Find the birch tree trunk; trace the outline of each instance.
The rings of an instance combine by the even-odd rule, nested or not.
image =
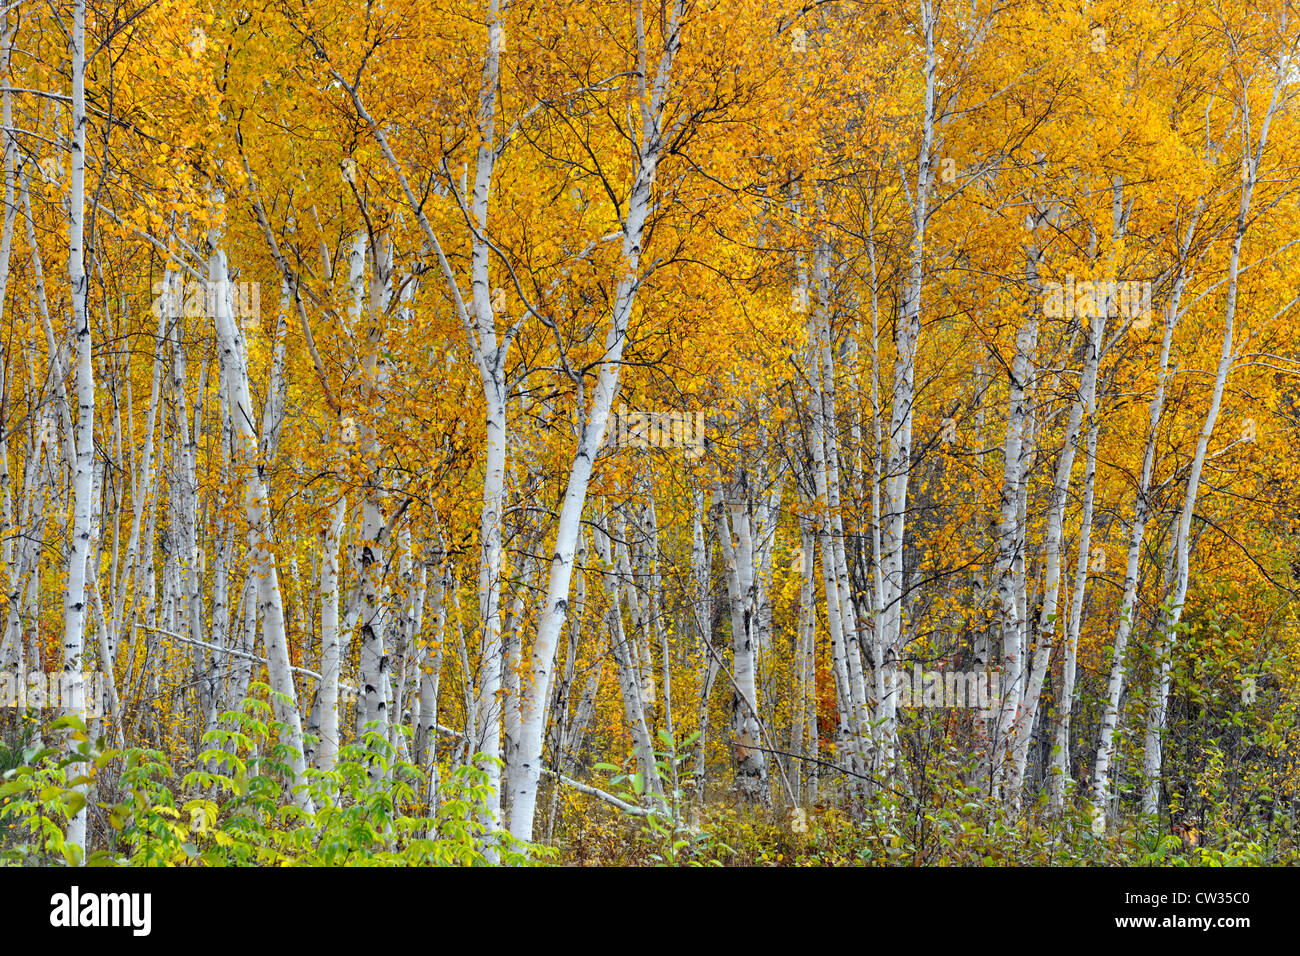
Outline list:
[[[77,391],[78,413],[75,442],[76,453],[73,483],[75,502],[65,604],[63,668],[68,680],[66,707],[70,712],[84,719],[86,714],[83,663],[86,604],[86,577],[89,554],[93,472],[95,388],[87,298],[89,280],[85,269],[84,252],[86,107],[85,102],[85,0],[75,0],[70,41],[72,93],[71,114],[72,129],[69,194],[70,217],[69,238],[69,284],[73,323],[77,344]],[[77,850],[84,861],[87,813],[84,804],[70,819],[65,841]],[[80,784],[76,789],[85,798],[89,788]],[[69,775],[81,772],[70,766]]]
[[[381,465],[378,439],[373,425],[367,424],[358,430],[367,467],[367,478],[363,496],[359,554],[361,647],[359,677],[358,734],[365,728],[386,738],[388,731],[389,659],[384,648],[389,616],[383,578],[389,528],[386,523],[379,471]],[[362,364],[368,400],[372,410],[378,411],[379,350],[385,313],[391,292],[392,259],[390,245],[384,236],[369,246],[370,273],[365,355]]]
[[[477,109],[478,144],[473,189],[466,217],[470,227],[470,271],[471,297],[467,303],[444,249],[382,127],[367,110],[356,86],[335,69],[330,75],[347,92],[360,119],[367,124],[396,177],[425,239],[424,252],[435,255],[480,376],[485,402],[485,471],[480,523],[479,614],[482,668],[473,695],[474,733],[467,732],[467,745],[472,753],[483,753],[482,767],[493,795],[488,798],[485,817],[490,830],[500,825],[500,688],[501,624],[499,614],[503,515],[505,495],[507,425],[505,367],[512,335],[498,337],[491,301],[490,262],[491,249],[486,235],[490,192],[498,151],[496,140],[496,106],[501,53],[505,44],[504,10],[498,0],[488,0],[485,20],[488,31]],[[489,861],[496,858],[490,839],[486,850]]]
[[[436,775],[436,745],[438,713],[438,702],[446,623],[445,608],[448,588],[453,585],[445,558],[440,558],[431,592],[429,607],[432,637],[422,650],[419,686],[419,711],[415,739],[415,755],[417,766],[430,768]]]
[[[1173,334],[1180,318],[1181,298],[1185,281],[1184,263],[1180,261],[1166,312],[1165,328],[1160,354],[1157,387],[1149,407],[1149,418],[1127,554],[1124,589],[1112,652],[1106,695],[1101,710],[1098,748],[1095,759],[1092,786],[1093,816],[1105,820],[1110,796],[1110,774],[1125,674],[1124,657],[1135,622],[1140,571],[1141,548],[1150,511],[1150,490],[1160,423],[1170,374],[1168,369]],[[1185,232],[1185,239],[1180,251],[1180,259],[1185,259],[1196,224],[1196,216]]]
[[[340,496],[331,510],[324,534],[320,591],[321,609],[321,634],[320,739],[316,758],[318,768],[326,772],[334,770],[340,741],[339,683],[342,660],[339,630],[339,551],[346,511],[346,497]]]
[[[1157,812],[1163,760],[1163,741],[1171,679],[1172,649],[1187,593],[1189,577],[1191,527],[1206,453],[1217,419],[1233,357],[1233,343],[1242,243],[1249,224],[1251,203],[1272,120],[1281,103],[1288,77],[1280,71],[1260,127],[1258,142],[1252,157],[1248,133],[1242,153],[1243,181],[1228,265],[1225,316],[1221,350],[1210,401],[1190,465],[1185,494],[1172,545],[1172,568],[1167,567],[1165,582],[1169,596],[1161,613],[1156,640],[1152,701],[1148,713],[1144,747],[1143,770],[1145,782],[1141,807],[1143,815]],[[1248,117],[1249,103],[1244,97],[1240,107]]]
[[[653,744],[647,725],[639,675],[632,657],[631,646],[623,625],[619,583],[613,571],[602,572],[601,579],[608,602],[607,616],[609,636],[616,665],[627,726],[631,735],[639,771],[645,783],[645,792],[652,794],[660,792]],[[606,529],[595,527],[593,535],[593,543],[603,564],[610,567],[613,563],[613,543]]]
[[[822,240],[814,257],[814,278],[818,292],[818,304],[814,314],[817,329],[814,365],[820,369],[821,429],[824,451],[826,505],[828,512],[831,565],[827,568],[824,555],[824,575],[833,576],[843,643],[842,649],[848,694],[848,725],[850,750],[855,769],[860,775],[870,764],[870,713],[864,676],[860,637],[848,566],[841,508],[837,403],[831,327],[830,245]]]
[[[854,697],[848,668],[848,646],[839,590],[835,575],[836,566],[832,526],[827,514],[819,514],[815,526],[820,546],[823,591],[827,610],[827,628],[830,634],[832,671],[835,682],[840,744],[851,763],[856,759],[858,738],[853,732]],[[830,498],[826,434],[834,424],[828,421],[822,391],[820,352],[821,324],[814,322],[809,360],[809,374],[812,381],[810,438],[816,496],[820,506],[825,508]]]
[[[1068,783],[1071,779],[1072,765],[1070,750],[1071,740],[1070,729],[1077,674],[1078,642],[1081,630],[1090,558],[1091,527],[1093,518],[1098,428],[1094,390],[1093,402],[1087,411],[1090,423],[1086,439],[1084,489],[1075,575],[1062,658],[1062,676],[1057,702],[1051,769],[1048,778],[1049,799],[1051,807],[1057,811],[1063,810]]]
[[[1085,412],[1088,425],[1085,452],[1084,487],[1075,575],[1069,613],[1066,622],[1067,632],[1063,650],[1060,691],[1056,698],[1051,766],[1047,779],[1050,807],[1058,812],[1064,808],[1068,786],[1072,779],[1071,727],[1077,672],[1077,651],[1082,622],[1090,559],[1090,549],[1095,493],[1096,461],[1099,421],[1097,415],[1097,386],[1095,369]],[[1112,190],[1112,232],[1115,240],[1121,240],[1127,231],[1127,215],[1123,202],[1124,190],[1122,177],[1115,176]],[[1097,336],[1090,353],[1100,362],[1101,337]],[[1103,321],[1113,308],[1113,303],[1103,303]]]
[[[920,0],[919,8],[925,53],[924,102],[915,194],[911,206],[911,231],[906,284],[899,304],[887,458],[884,483],[884,512],[882,516],[883,592],[879,606],[884,609],[883,629],[875,638],[882,642],[886,658],[900,659],[905,644],[903,606],[906,597],[905,544],[908,486],[910,480],[915,393],[915,368],[921,328],[920,318],[924,280],[924,251],[933,176],[932,159],[936,120],[937,31],[938,10],[932,0]],[[897,694],[888,693],[886,699],[883,728],[892,735],[896,720]]]
[[[673,61],[679,46],[684,0],[672,0],[664,30],[664,45],[649,103],[643,107],[642,141],[638,148],[638,166],[626,207],[620,265],[612,315],[592,401],[583,419],[559,517],[555,549],[531,659],[531,686],[522,703],[520,774],[510,832],[517,838],[531,841],[538,783],[540,779],[545,712],[558,640],[567,613],[569,590],[581,519],[596,453],[603,443],[610,412],[617,392],[628,325],[641,281],[638,271],[646,223],[651,210],[653,181],[665,146],[662,128]],[[639,39],[644,50],[644,29],[639,29]]]
[[[718,667],[712,649],[711,550],[704,528],[704,498],[702,490],[698,486],[693,489],[691,578],[693,605],[692,611],[699,645],[702,672],[698,722],[699,736],[697,743],[695,774],[696,798],[702,801],[705,795],[707,772],[707,757],[710,697]]]
[[[732,626],[733,661],[733,693],[731,718],[735,767],[735,791],[748,803],[766,805],[771,802],[767,779],[767,765],[763,750],[756,684],[756,585],[754,579],[753,546],[749,509],[746,501],[724,502],[721,492],[715,492],[718,521],[717,528],[721,552],[726,571]]]
[[[1080,431],[1086,412],[1090,417],[1095,404],[1095,393],[1109,303],[1103,292],[1097,305],[1096,314],[1085,319],[1086,337],[1084,367],[1078,392],[1072,404],[1051,495],[1043,544],[1045,581],[1042,605],[1035,633],[1037,644],[1031,664],[1020,714],[1012,732],[1013,761],[1007,787],[1011,804],[1018,806],[1039,701],[1059,630],[1059,592],[1062,573],[1062,535],[1071,475]]]
[[[218,249],[213,252],[208,263],[218,349],[234,432],[234,449],[245,492],[245,514],[249,525],[248,544],[252,573],[255,577],[271,690],[287,700],[275,699],[276,717],[288,726],[291,769],[294,776],[294,800],[297,807],[311,809],[311,799],[304,788],[306,767],[302,724],[289,656],[282,598],[278,579],[268,492],[258,466],[258,438],[252,429],[253,414],[242,333],[232,313],[225,253]]]
[[[1037,249],[1032,246],[1027,251],[1027,270],[1033,291],[1016,338],[1016,349],[1009,375],[1008,405],[995,572],[998,593],[999,627],[1002,651],[1002,689],[1004,695],[988,757],[988,778],[995,794],[999,794],[1005,771],[1005,758],[1021,707],[1027,675],[1024,667],[1022,641],[1023,576],[1016,571],[1023,567],[1021,489],[1025,472],[1025,436],[1029,414],[1028,398],[1038,331],[1039,301],[1037,275]]]
[[[495,115],[500,54],[505,42],[504,15],[496,0],[489,0],[488,18],[489,38],[484,60],[478,119],[479,139],[472,200],[470,210],[475,232],[471,255],[471,298],[477,333],[469,332],[470,345],[478,367],[485,400],[485,468],[480,526],[481,548],[479,586],[482,676],[475,703],[480,752],[487,758],[483,766],[493,793],[487,804],[492,827],[499,826],[502,802],[501,747],[501,672],[502,644],[500,606],[503,545],[502,538],[507,458],[507,389],[504,370],[510,340],[498,343],[489,274],[490,251],[486,241],[489,195],[496,160]]]
[[[800,517],[801,546],[796,555],[801,580],[798,623],[794,641],[794,651],[797,664],[794,705],[791,729],[790,750],[798,765],[793,768],[796,797],[803,802],[816,802],[816,761],[818,757],[818,730],[816,720],[816,674],[815,629],[816,625],[814,537],[809,519]],[[802,783],[805,778],[809,781],[806,792]],[[803,761],[804,757],[810,757],[813,761]]]
[[[6,313],[13,232],[20,207],[16,170],[17,141],[13,126],[10,64],[13,44],[17,34],[17,19],[6,12],[0,16],[0,74],[6,87],[0,94],[0,120],[3,138],[5,203],[3,233],[0,237],[0,317]],[[5,566],[9,609],[0,636],[0,669],[13,670],[18,655],[19,631],[16,627],[19,573],[14,548],[15,530],[9,454],[8,432],[0,430],[0,557]],[[4,417],[12,379],[9,369],[10,352],[4,343],[0,348],[0,418]]]

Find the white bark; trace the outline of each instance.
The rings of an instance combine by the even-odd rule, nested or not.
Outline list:
[[[911,205],[911,229],[907,278],[899,306],[889,431],[888,455],[884,472],[884,512],[881,518],[881,552],[883,556],[883,592],[878,607],[883,608],[882,627],[875,637],[882,645],[888,675],[889,661],[900,659],[906,641],[902,607],[906,598],[905,545],[908,486],[910,477],[915,394],[915,368],[921,328],[920,319],[924,281],[924,251],[933,176],[932,159],[936,123],[937,31],[938,11],[932,0],[921,0],[919,4],[925,51],[925,91],[915,193]],[[885,697],[883,730],[892,737],[896,720],[897,695],[889,692]]]
[[[1105,820],[1110,799],[1110,772],[1114,749],[1114,736],[1118,721],[1125,674],[1124,657],[1135,622],[1140,569],[1141,548],[1150,511],[1150,492],[1159,428],[1170,374],[1168,369],[1173,335],[1181,314],[1181,299],[1186,279],[1186,258],[1200,213],[1200,209],[1187,228],[1179,252],[1179,263],[1166,313],[1165,329],[1160,353],[1157,386],[1149,407],[1149,418],[1127,553],[1124,589],[1112,652],[1106,697],[1102,705],[1098,747],[1094,764],[1092,787],[1093,816]]]
[[[69,193],[70,220],[69,233],[69,284],[73,324],[77,342],[77,390],[78,412],[75,442],[76,453],[73,483],[75,502],[65,604],[63,668],[68,677],[67,709],[84,719],[86,713],[83,662],[86,607],[86,577],[89,554],[93,472],[95,388],[87,297],[89,281],[85,268],[84,253],[86,108],[85,101],[85,0],[74,0],[73,20],[70,41],[72,93],[71,117],[72,129]],[[86,810],[84,806],[70,819],[65,841],[85,856]],[[89,788],[80,784],[76,789],[85,797]],[[77,765],[69,768],[70,776],[80,772]]]
[[[448,589],[454,585],[446,559],[441,558],[432,587],[429,608],[432,635],[422,649],[419,690],[419,713],[415,741],[415,756],[418,766],[432,769],[436,766],[435,751],[439,690],[446,631],[445,607]]]
[[[646,222],[651,211],[652,188],[664,147],[663,122],[673,61],[679,46],[684,0],[672,0],[664,27],[664,46],[649,102],[643,105],[642,140],[638,148],[638,166],[626,207],[620,265],[611,321],[590,407],[586,409],[561,508],[554,553],[531,660],[531,686],[523,702],[519,778],[510,830],[518,838],[531,840],[538,783],[540,778],[545,711],[558,639],[568,610],[568,597],[580,522],[597,451],[604,442],[607,421],[617,392],[628,326],[640,284],[639,265]]]
[[[325,531],[323,545],[320,595],[321,605],[321,635],[320,740],[316,758],[318,768],[326,772],[334,770],[339,744],[340,711],[339,702],[339,683],[342,660],[339,630],[339,551],[346,511],[346,497],[340,496],[331,509]]]
[[[288,702],[274,701],[278,719],[288,725],[294,785],[305,784],[305,763],[302,722],[289,657],[282,599],[278,578],[268,492],[258,465],[258,439],[251,424],[253,415],[242,332],[232,313],[225,253],[215,249],[208,262],[219,356],[234,430],[234,449],[245,492],[245,515],[249,525],[248,542],[252,572],[255,576],[271,689]],[[305,809],[311,807],[311,798],[303,788],[294,793],[295,804]]]
[[[1059,631],[1059,594],[1062,571],[1062,537],[1067,499],[1080,430],[1086,413],[1090,416],[1095,406],[1095,393],[1109,303],[1102,294],[1096,315],[1080,321],[1086,328],[1085,360],[1079,390],[1072,404],[1052,489],[1043,544],[1045,584],[1041,610],[1036,630],[1037,645],[1034,652],[1019,716],[1012,730],[1012,764],[1007,785],[1009,801],[1018,804],[1041,693]]]
[[[1077,650],[1082,621],[1090,558],[1090,546],[1095,494],[1096,458],[1099,424],[1097,414],[1096,369],[1088,392],[1085,414],[1088,425],[1085,452],[1084,487],[1074,584],[1066,626],[1067,630],[1062,655],[1062,676],[1055,704],[1053,747],[1047,781],[1050,805],[1055,812],[1063,809],[1072,771],[1071,746],[1071,724],[1077,673]],[[1115,240],[1122,240],[1127,231],[1127,215],[1123,201],[1123,179],[1117,175],[1112,182],[1112,233]],[[1100,362],[1101,336],[1097,334],[1088,354]],[[1103,316],[1110,313],[1109,302],[1103,302]]]
[[[830,635],[832,671],[835,678],[840,744],[851,764],[857,759],[859,738],[853,731],[854,715],[854,697],[849,672],[847,630],[842,609],[840,592],[835,573],[836,565],[832,523],[827,515],[819,515],[816,525],[816,532],[820,547],[823,587],[827,611],[827,627]],[[834,425],[827,418],[823,394],[820,353],[820,341],[823,333],[822,324],[814,320],[809,360],[809,373],[813,387],[810,399],[812,404],[809,442],[813,459],[814,485],[819,506],[826,507],[830,498],[827,459],[827,433]]]
[[[360,624],[361,642],[359,681],[361,695],[358,705],[358,735],[366,728],[386,738],[388,733],[389,661],[385,646],[389,615],[383,579],[386,546],[390,531],[384,513],[384,499],[379,475],[381,450],[375,428],[368,423],[358,430],[366,466],[366,481],[362,502],[362,520],[358,546],[360,589]],[[376,412],[379,400],[379,349],[383,331],[383,320],[391,293],[391,244],[382,236],[369,248],[370,272],[368,310],[366,314],[366,348],[362,365],[368,402]]]
[[[753,544],[748,503],[744,500],[725,502],[721,493],[715,491],[718,539],[726,573],[732,628],[733,662],[733,692],[731,718],[735,772],[734,788],[745,802],[767,805],[770,801],[767,774],[767,764],[763,750],[756,684],[756,586],[754,578]]]
[[[1263,119],[1254,155],[1250,155],[1248,135],[1244,144],[1242,159],[1245,170],[1228,265],[1224,329],[1220,354],[1210,401],[1190,465],[1184,498],[1172,544],[1172,567],[1167,567],[1165,582],[1169,595],[1161,615],[1156,636],[1156,672],[1146,728],[1143,764],[1144,786],[1141,810],[1142,814],[1153,814],[1158,810],[1159,788],[1163,762],[1163,740],[1171,680],[1172,650],[1186,597],[1189,580],[1191,526],[1199,490],[1201,474],[1209,444],[1218,416],[1233,357],[1233,346],[1242,243],[1249,224],[1251,203],[1272,120],[1280,104],[1285,77],[1279,76]],[[1244,101],[1242,107],[1247,114],[1250,106]]]
[[[601,578],[608,604],[607,613],[609,637],[616,665],[627,728],[632,737],[635,756],[647,793],[654,794],[660,791],[653,744],[645,717],[644,703],[641,698],[641,683],[631,653],[631,647],[623,625],[618,579],[613,572],[603,572]],[[613,547],[610,535],[597,525],[593,533],[593,544],[602,563],[607,567],[613,565]]]
[[[709,714],[709,701],[718,666],[712,652],[711,550],[704,530],[704,498],[702,490],[698,486],[693,489],[691,573],[692,599],[692,612],[695,629],[698,637],[702,672],[698,722],[699,736],[697,743],[695,774],[696,795],[702,801],[706,787]]]
[[[1032,294],[1016,338],[1016,349],[1009,375],[1008,405],[997,551],[995,566],[998,593],[999,623],[1002,651],[1002,685],[1004,697],[988,755],[989,780],[996,793],[1003,780],[1005,758],[1021,708],[1027,676],[1023,658],[1022,610],[1025,605],[1023,563],[1021,489],[1026,471],[1025,436],[1029,414],[1029,398],[1040,307],[1037,277],[1037,249],[1032,247],[1027,251],[1027,266]]]

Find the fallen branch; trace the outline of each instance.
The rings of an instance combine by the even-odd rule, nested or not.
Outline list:
[[[155,632],[176,640],[206,648],[257,663],[267,664],[267,659],[242,651],[224,647],[204,641],[192,638],[149,625],[134,623],[133,627]],[[324,677],[319,673],[302,667],[290,666],[291,671],[322,681]],[[355,695],[359,693],[358,688],[340,681],[338,685],[340,689]]]
[[[668,814],[661,810],[649,809],[630,804],[607,792],[574,780],[549,769],[543,768],[542,773],[555,779],[562,784],[585,794],[595,797],[616,807],[629,815],[638,817],[659,816],[667,819]]]
[[[659,816],[667,819],[668,813],[659,809],[648,809],[631,804],[603,790],[572,779],[548,768],[543,768],[542,773],[555,779],[561,784],[584,794],[595,797],[611,805],[632,816],[638,817]],[[439,724],[435,727],[439,733],[464,741],[465,734]]]

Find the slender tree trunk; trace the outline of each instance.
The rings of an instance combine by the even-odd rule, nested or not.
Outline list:
[[[1007,786],[1011,803],[1018,806],[1040,696],[1058,634],[1059,594],[1062,571],[1062,536],[1068,494],[1079,434],[1086,411],[1090,414],[1095,402],[1095,394],[1108,302],[1101,301],[1096,315],[1087,320],[1086,356],[1079,391],[1072,405],[1052,490],[1043,545],[1044,550],[1045,580],[1042,606],[1036,630],[1037,645],[1032,660],[1020,715],[1012,731],[1012,767]]]
[[[1186,230],[1167,311],[1159,362],[1157,386],[1149,407],[1149,418],[1127,554],[1124,588],[1111,656],[1106,696],[1103,701],[1100,718],[1099,741],[1094,764],[1092,790],[1093,818],[1105,821],[1110,797],[1110,775],[1114,749],[1114,735],[1118,724],[1125,673],[1124,657],[1135,622],[1140,574],[1141,548],[1150,511],[1150,490],[1160,423],[1170,375],[1169,364],[1173,335],[1181,314],[1181,299],[1186,279],[1185,262],[1199,214],[1199,210]]]
[[[884,512],[881,518],[881,552],[883,556],[883,593],[877,606],[884,609],[884,618],[875,638],[882,643],[885,661],[901,659],[905,645],[903,609],[906,596],[905,547],[908,489],[910,479],[915,396],[915,370],[921,327],[920,317],[924,282],[924,255],[930,196],[933,180],[932,158],[936,123],[937,30],[938,10],[932,0],[921,0],[919,7],[925,49],[924,104],[915,195],[912,204],[908,272],[898,312],[887,461],[884,471]],[[898,695],[886,694],[885,728],[892,740]]]
[[[317,753],[317,767],[327,773],[334,769],[339,747],[340,710],[339,705],[339,683],[342,660],[339,630],[339,553],[347,505],[345,496],[340,496],[331,509],[324,534],[320,591],[321,607],[321,634],[320,741]]]
[[[1015,354],[1009,376],[1008,410],[1004,451],[1004,465],[995,575],[998,583],[999,628],[1002,648],[1002,704],[988,758],[988,777],[995,792],[999,790],[1004,777],[1006,755],[1020,710],[1026,678],[1022,649],[1023,575],[1017,574],[1017,567],[1023,567],[1020,491],[1025,471],[1025,436],[1029,414],[1029,388],[1038,333],[1039,296],[1037,292],[1037,249],[1030,248],[1027,259],[1032,292],[1026,316],[1017,333]]]
[[[531,659],[531,686],[523,701],[520,754],[520,775],[510,830],[516,838],[530,840],[541,768],[545,710],[558,639],[567,613],[569,589],[582,514],[597,450],[603,444],[610,411],[618,390],[621,360],[640,280],[638,272],[646,223],[651,210],[652,190],[658,164],[665,147],[662,127],[673,60],[679,46],[684,0],[673,0],[665,27],[663,54],[655,76],[653,96],[644,107],[638,167],[626,207],[620,269],[609,330],[590,408],[586,409],[561,508],[553,559]]]
[[[235,434],[235,452],[245,491],[245,512],[249,526],[248,544],[262,622],[271,689],[276,694],[275,707],[278,719],[288,725],[290,760],[295,787],[305,783],[306,766],[301,715],[291,669],[280,586],[278,579],[268,492],[258,468],[258,442],[251,425],[252,415],[243,336],[231,312],[225,254],[216,249],[209,260],[209,274],[212,285],[218,350]],[[304,788],[294,792],[294,803],[305,810],[311,808],[311,799]]]
[[[70,215],[69,244],[69,286],[77,348],[77,396],[78,408],[74,478],[74,512],[65,604],[63,668],[68,680],[66,707],[70,712],[84,719],[86,714],[83,663],[86,604],[86,575],[89,555],[93,473],[95,388],[91,334],[87,304],[88,280],[84,259],[86,105],[85,100],[85,0],[74,0],[73,20],[70,42],[72,93],[72,129],[69,196]],[[84,857],[87,815],[84,805],[70,818],[65,841]],[[85,797],[89,789],[81,784],[75,789]],[[75,767],[69,767],[70,776],[78,772]]]

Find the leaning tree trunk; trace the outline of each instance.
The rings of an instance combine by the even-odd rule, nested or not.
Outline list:
[[[548,585],[531,657],[529,693],[523,699],[521,712],[520,773],[510,828],[516,838],[530,840],[541,768],[545,714],[558,640],[567,612],[569,591],[581,519],[597,451],[603,443],[610,412],[617,393],[627,331],[640,283],[638,269],[657,167],[665,147],[662,129],[673,59],[679,47],[684,0],[674,0],[665,26],[664,51],[655,76],[653,95],[645,111],[638,166],[626,208],[621,255],[611,322],[590,408],[585,412],[561,507]]]
[[[245,496],[245,513],[249,526],[248,541],[251,569],[256,581],[257,602],[261,616],[271,689],[274,693],[277,718],[288,726],[290,761],[294,779],[294,803],[308,810],[313,804],[304,787],[306,766],[302,724],[289,656],[282,597],[278,579],[269,496],[258,469],[258,441],[251,424],[253,416],[242,333],[232,314],[225,253],[216,249],[208,261],[218,349],[232,420],[237,470],[242,473]]]
[[[1111,657],[1106,696],[1102,702],[1098,746],[1094,763],[1092,783],[1092,815],[1104,826],[1110,795],[1110,777],[1114,748],[1114,736],[1118,723],[1125,676],[1125,655],[1137,612],[1141,551],[1150,510],[1150,491],[1159,429],[1170,375],[1168,369],[1173,335],[1181,314],[1181,298],[1186,278],[1185,265],[1180,261],[1169,300],[1159,363],[1157,386],[1151,401],[1143,457],[1127,551],[1124,587]],[[1187,229],[1180,251],[1181,261],[1186,259],[1200,210]]]

